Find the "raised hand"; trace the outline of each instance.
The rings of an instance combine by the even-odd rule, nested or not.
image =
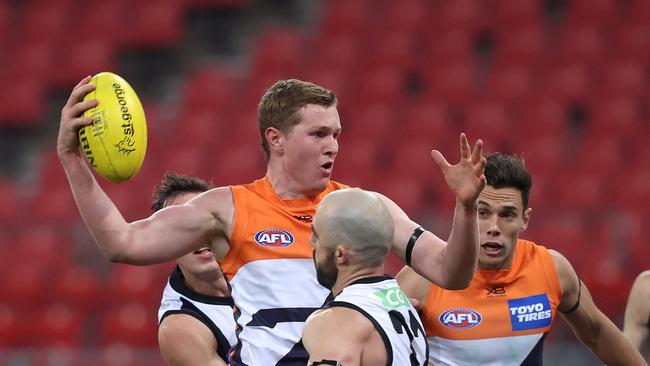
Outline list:
[[[461,157],[459,162],[455,165],[449,164],[445,158],[439,151],[433,150],[431,154],[434,161],[438,166],[442,172],[449,187],[455,194],[457,200],[466,207],[473,207],[476,203],[478,196],[485,186],[486,182],[484,171],[486,164],[486,158],[482,156],[482,142],[479,138],[471,151],[468,140],[465,134],[461,132],[460,137],[460,147]]]
[[[97,106],[98,101],[95,99],[84,101],[82,100],[84,96],[95,89],[94,85],[89,83],[91,77],[87,76],[78,83],[74,88],[66,104],[61,111],[61,117],[57,145],[57,151],[60,157],[68,154],[79,155],[79,147],[78,132],[81,127],[92,124],[92,119],[80,117],[87,110]]]

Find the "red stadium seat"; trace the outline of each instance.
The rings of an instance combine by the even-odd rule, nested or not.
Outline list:
[[[235,96],[235,84],[232,75],[225,69],[210,67],[212,68],[204,67],[192,71],[186,79],[183,92],[183,105],[181,114],[182,118],[191,118],[193,113],[213,112],[211,113],[223,112],[229,105],[233,103]],[[186,127],[188,123],[181,121],[181,124]]]
[[[148,306],[152,308],[157,308],[165,284],[166,276],[160,273],[160,269],[148,266],[144,267],[125,265],[116,265],[107,283],[105,295],[103,297],[108,304],[116,305],[130,302],[134,302]]]
[[[545,92],[562,100],[567,101],[588,97],[594,86],[593,83],[594,77],[592,69],[581,63],[568,63],[561,64],[548,70],[548,76],[545,88]]]
[[[12,219],[17,217],[19,213],[18,210],[18,193],[17,189],[16,184],[13,179],[4,178],[0,178],[0,197],[3,197],[3,202],[0,206],[0,221],[7,223]]]
[[[55,56],[56,45],[50,41],[38,38],[24,38],[16,42],[16,45],[9,51],[13,56],[9,59],[9,63],[4,71],[5,72],[16,78],[24,78],[37,77],[47,81],[51,79],[53,69],[51,61]]]
[[[17,231],[15,239],[15,249],[11,250],[14,257],[13,264],[16,266],[27,266],[46,271],[52,270],[57,271],[70,263],[71,258],[72,244],[69,234],[64,227],[40,223],[27,226]]]
[[[100,310],[101,301],[99,293],[103,293],[104,284],[100,280],[92,271],[86,268],[77,266],[71,266],[64,269],[60,277],[53,285],[53,301],[64,303],[72,308],[75,313],[86,314],[84,313]]]
[[[593,26],[576,26],[567,28],[564,32],[561,39],[559,49],[554,52],[554,58],[558,58],[565,62],[592,62],[596,60],[602,59],[605,49],[606,34],[601,28]]]
[[[454,29],[447,31],[433,31],[429,40],[429,45],[430,53],[423,58],[421,67],[425,68],[425,70],[439,66],[444,67],[452,66],[458,63],[467,63],[472,59],[473,44],[475,32],[465,29]]]
[[[185,4],[185,6],[192,9],[203,10],[207,10],[212,9],[217,10],[237,8],[245,8],[253,4],[253,0],[178,0]]]
[[[619,26],[616,32],[615,41],[612,43],[616,45],[616,54],[625,59],[632,59],[646,62],[650,60],[650,24],[646,21],[641,21],[637,22],[628,22]]]
[[[533,95],[527,101],[520,103],[515,107],[515,117],[519,122],[520,126],[518,129],[522,138],[522,143],[527,145],[529,137],[533,136],[537,139],[543,137],[547,137],[562,140],[566,133],[567,127],[567,105],[556,99],[545,95]]]
[[[155,347],[157,344],[157,320],[156,315],[157,307],[152,307],[151,304],[144,304],[136,302],[129,302],[123,299],[122,303],[101,314],[99,336],[100,334],[100,344],[106,346],[122,344],[134,347]]]
[[[508,0],[497,0],[495,6],[495,15],[497,24],[517,25],[521,25],[539,22],[541,20],[543,12],[542,3],[536,0],[521,0],[513,2]]]
[[[404,96],[403,91],[405,87],[405,72],[402,68],[387,66],[370,67],[366,70],[364,70],[360,76],[360,87],[357,103],[366,104],[371,104],[384,103],[392,105],[398,104]]]
[[[93,32],[90,36],[80,37],[75,40],[74,46],[64,51],[60,50],[57,56],[62,62],[57,68],[56,73],[53,73],[53,80],[57,85],[62,86],[75,85],[81,79],[87,75],[93,75],[99,72],[112,70],[116,69],[116,53],[115,45],[108,41],[104,40],[102,36],[97,36]]]
[[[40,121],[45,109],[45,97],[46,89],[43,80],[35,76],[21,78],[10,76],[0,77],[0,81],[4,85],[12,85],[12,88],[4,88],[0,89],[0,124],[7,126],[28,127],[36,127]]]
[[[485,19],[484,15],[483,2],[478,0],[456,0],[458,1],[443,2],[435,3],[434,10],[434,24],[444,29],[452,28],[473,29],[485,23]]]
[[[0,288],[2,288],[3,294],[2,298],[3,302],[12,304],[18,306],[28,306],[32,304],[36,304],[46,300],[49,294],[46,288],[48,278],[52,275],[51,271],[46,270],[32,266],[18,265],[3,269],[0,279]]]
[[[589,104],[589,113],[590,119],[586,131],[587,139],[596,139],[621,141],[624,138],[638,133],[641,126],[638,122],[641,111],[641,106],[637,98],[629,97],[618,94],[612,95],[605,95],[591,100]]]
[[[513,138],[511,126],[512,124],[510,112],[503,104],[492,101],[474,102],[466,107],[465,129],[469,136],[481,137],[485,142],[491,146],[491,149],[499,151],[508,151],[508,141]]]
[[[508,65],[496,68],[489,73],[487,81],[486,92],[489,97],[501,100],[518,102],[527,97],[535,89],[537,80],[536,74],[531,68],[526,65]]]
[[[71,17],[74,4],[72,0],[65,0],[54,3],[46,1],[31,1],[27,4],[23,21],[21,23],[23,27],[20,32],[24,39],[38,40],[56,44],[63,36]]]
[[[333,179],[341,181],[352,186],[358,186],[365,187],[370,183],[375,183],[384,172],[378,172],[374,171],[373,167],[379,156],[382,145],[370,140],[352,138],[345,134],[341,135],[339,152],[343,152],[336,159],[333,172]]]
[[[37,312],[32,320],[37,325],[34,337],[34,345],[41,347],[77,347],[81,345],[84,334],[84,316],[76,311],[66,304],[60,303],[54,303],[47,306],[44,310]]]
[[[473,90],[473,81],[474,72],[472,64],[467,62],[459,62],[457,63],[451,63],[437,67],[433,67],[426,71],[425,77],[427,89],[425,92],[427,98],[444,102],[467,102],[471,97]]]
[[[123,45],[128,47],[153,48],[162,48],[172,46],[181,40],[184,34],[184,29],[182,21],[182,4],[176,0],[144,0],[134,3],[129,2],[130,6],[130,11],[126,16],[125,23],[130,25],[122,30],[128,35],[123,38]]]
[[[304,48],[304,38],[299,29],[295,28],[270,28],[263,31],[256,41],[252,58],[254,63],[253,68],[253,78],[270,73],[282,72],[295,73],[299,71],[301,66],[300,62]]]
[[[372,2],[367,0],[334,0],[326,3],[327,5],[324,11],[323,22],[323,28],[327,34],[334,32],[344,34],[361,34],[371,18],[368,15],[371,9]]]
[[[514,26],[507,26],[499,25],[496,32],[495,55],[496,65],[502,67],[507,67],[511,65],[528,65],[529,67],[540,66],[547,58],[546,53],[546,37],[542,23],[537,21]]]
[[[646,77],[646,67],[642,60],[628,59],[619,59],[609,63],[602,68],[603,90],[609,93],[616,95],[636,96],[640,94],[647,84]]]
[[[567,22],[581,24],[599,24],[607,25],[612,23],[621,16],[621,12],[617,5],[617,0],[575,0],[568,3],[568,7]]]
[[[382,25],[383,29],[417,31],[426,26],[428,26],[427,22],[430,18],[429,10],[430,3],[425,0],[403,0],[398,2],[392,1],[387,2]]]
[[[374,44],[370,50],[363,63],[365,65],[373,65],[387,67],[401,70],[405,70],[415,62],[412,56],[415,50],[414,36],[412,32],[408,30],[384,30],[378,29],[375,33],[382,41]]]
[[[616,204],[620,209],[634,213],[646,214],[650,211],[647,206],[647,202],[650,202],[650,186],[648,183],[650,180],[650,173],[646,169],[641,170],[635,170],[629,171],[624,175],[618,176],[613,184],[617,187],[615,197]]]
[[[3,301],[0,305],[0,350],[10,350],[29,345],[32,338],[33,326],[32,328],[33,323],[20,307],[12,304],[8,304],[4,298]]]
[[[650,266],[650,247],[647,243],[647,239],[650,234],[647,223],[647,214],[640,213],[642,214],[630,215],[626,226],[627,242],[627,253],[630,264],[630,274],[635,275],[644,270],[647,270]]]
[[[363,43],[358,35],[350,33],[325,33],[316,44],[320,45],[314,50],[316,57],[306,60],[309,64],[312,74],[317,74],[319,70],[326,69],[343,72],[351,70],[359,63],[360,59],[363,55]]]

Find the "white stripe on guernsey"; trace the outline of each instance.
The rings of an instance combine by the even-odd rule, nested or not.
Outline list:
[[[430,352],[429,360],[437,366],[442,365],[479,365],[500,366],[515,365],[519,366],[526,358],[544,334],[544,333],[527,335],[473,340],[450,340],[438,337],[428,337]]]
[[[300,340],[304,322],[285,322],[276,324],[273,328],[262,326],[245,326],[260,309],[297,308],[320,308],[330,292],[318,284],[313,259],[267,259],[250,262],[240,268],[230,282],[235,303],[241,313],[238,322],[243,329],[239,336],[242,343],[241,356],[243,362],[249,365],[273,365],[292,349],[291,348]]]

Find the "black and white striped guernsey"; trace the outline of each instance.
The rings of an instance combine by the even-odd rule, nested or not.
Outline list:
[[[185,282],[183,274],[177,265],[170,274],[168,282],[163,292],[161,303],[158,313],[158,320],[160,325],[167,316],[175,314],[186,314],[192,316],[207,326],[211,331],[217,342],[217,347],[216,351],[222,359],[228,360],[228,353],[231,347],[237,344],[236,332],[236,325],[233,314],[233,309],[234,303],[232,297],[218,297],[201,294],[189,288]]]
[[[423,326],[417,312],[399,286],[396,280],[389,276],[374,276],[360,279],[345,287],[339,295],[334,298],[332,302],[328,303],[325,307],[346,307],[357,311],[370,320],[383,339],[387,353],[387,366],[413,366],[426,365],[428,358],[428,347]]]

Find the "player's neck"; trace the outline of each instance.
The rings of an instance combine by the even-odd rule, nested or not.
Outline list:
[[[186,285],[196,292],[204,295],[221,297],[230,296],[227,284],[224,277],[221,273],[213,273],[202,275],[194,275],[190,273],[184,273],[184,277]]]
[[[340,270],[338,275],[337,280],[331,290],[334,296],[338,295],[343,289],[356,281],[368,277],[381,276],[385,275],[383,263],[382,265],[375,267],[356,268],[348,271],[344,270]]]
[[[299,183],[292,179],[291,175],[286,173],[283,168],[280,159],[272,159],[268,162],[266,177],[268,178],[273,189],[280,199],[308,198],[312,198],[317,196],[319,192],[306,191]]]

